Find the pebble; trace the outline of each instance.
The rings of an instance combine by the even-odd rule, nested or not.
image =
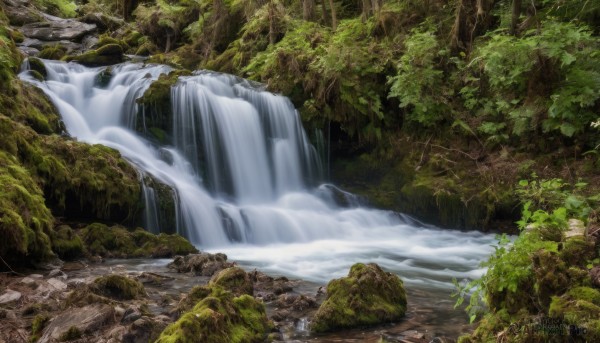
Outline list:
[[[5,293],[1,296],[0,297],[0,304],[5,304],[17,301],[21,299],[22,295],[20,292],[7,289]]]

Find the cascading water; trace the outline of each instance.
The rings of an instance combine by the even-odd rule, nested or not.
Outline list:
[[[173,120],[170,146],[160,146],[147,140],[134,129],[135,116],[143,114],[135,101],[159,75],[171,71],[169,67],[157,65],[124,64],[111,67],[112,78],[107,86],[99,87],[97,79],[103,68],[87,68],[74,64],[44,61],[48,72],[48,81],[38,82],[24,72],[22,78],[37,85],[48,94],[61,113],[68,132],[81,141],[106,145],[117,149],[144,174],[172,187],[176,198],[175,220],[178,232],[203,249],[225,252],[232,258],[250,267],[257,266],[264,270],[323,283],[346,273],[350,265],[356,262],[374,262],[401,275],[408,287],[442,291],[446,298],[453,278],[478,277],[482,272],[478,264],[491,253],[494,236],[475,232],[461,232],[434,228],[398,214],[359,206],[356,198],[329,185],[314,186],[320,169],[316,151],[308,141],[296,112],[288,99],[261,90],[247,81],[231,76],[207,72],[180,78],[171,90]],[[145,182],[146,223],[151,230],[158,231],[160,221],[152,189]]]

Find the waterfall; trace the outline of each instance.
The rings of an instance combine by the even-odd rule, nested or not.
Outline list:
[[[99,76],[107,73],[106,68],[88,68],[72,63],[45,61],[48,81],[40,82],[23,72],[21,78],[42,88],[59,110],[69,134],[84,142],[109,146],[117,150],[140,170],[145,201],[145,223],[150,231],[159,232],[162,221],[157,198],[159,193],[146,176],[173,189],[174,207],[173,220],[179,233],[201,248],[223,251],[242,261],[250,261],[276,273],[298,274],[309,279],[321,280],[341,275],[352,262],[373,261],[399,273],[410,283],[449,286],[451,277],[473,277],[481,274],[478,263],[490,253],[493,236],[475,232],[461,232],[437,229],[396,213],[363,207],[360,199],[331,185],[318,185],[322,172],[319,155],[307,138],[296,110],[287,98],[264,91],[260,86],[234,76],[204,71],[180,78],[171,88],[172,118],[168,141],[164,146],[146,138],[138,131],[146,131],[146,112],[135,102],[160,75],[172,71],[168,66],[128,63],[110,67],[111,78],[107,84],[99,84]]]

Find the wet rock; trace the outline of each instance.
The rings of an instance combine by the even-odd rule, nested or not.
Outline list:
[[[140,343],[153,342],[157,338],[160,333],[167,325],[163,321],[159,320],[154,320],[147,317],[143,317],[138,319],[132,323],[129,331],[123,335],[122,342],[125,343]]]
[[[238,267],[230,267],[232,268],[223,269],[210,280],[209,286],[219,286],[229,291],[238,296],[243,294],[247,294],[252,296],[254,291],[254,286],[252,281],[248,274],[242,269]]]
[[[54,319],[50,323],[44,330],[42,336],[38,343],[45,343],[59,340],[64,337],[71,329],[71,333],[75,329],[84,334],[95,332],[104,326],[114,322],[114,312],[113,307],[105,304],[93,304],[85,307],[67,311],[59,315]]]
[[[6,304],[18,301],[20,300],[22,296],[21,292],[10,290],[12,289],[7,289],[0,297],[0,304]]]
[[[32,5],[30,1],[22,0],[3,0],[3,5],[4,11],[11,25],[18,26],[43,20],[43,16],[41,12],[34,7]]]
[[[193,254],[185,256],[176,256],[173,262],[168,265],[168,268],[175,270],[180,273],[192,272],[196,275],[205,276],[212,276],[216,273],[226,268],[233,267],[235,263],[227,262],[227,255],[220,253],[215,254],[203,253],[198,254]]]
[[[52,278],[47,280],[47,283],[51,286],[56,290],[61,291],[65,290],[68,288],[67,284],[62,281],[55,278]]]
[[[99,12],[93,13],[86,13],[83,17],[79,19],[83,22],[90,24],[95,24],[99,31],[103,32],[107,30],[113,31],[124,25],[126,23],[123,19],[107,15],[103,13]]]
[[[318,307],[316,301],[312,298],[305,295],[289,294],[280,295],[277,301],[277,307],[280,308],[290,309],[296,312],[300,312],[301,313],[309,309]]]
[[[259,271],[254,270],[248,274],[254,283],[255,290],[259,297],[264,299],[265,301],[269,301],[276,298],[276,296],[284,293],[291,292],[293,289],[292,283],[288,279],[284,277],[273,278]]]
[[[384,271],[377,265],[372,263],[367,265],[359,263],[352,266],[347,277],[331,280],[327,286],[327,298],[321,305],[314,317],[311,327],[314,332],[323,332],[359,326],[371,325],[399,320],[405,315],[407,302],[403,283],[397,275]]]
[[[77,42],[82,38],[96,30],[96,25],[83,23],[72,19],[58,19],[60,20],[55,20],[31,23],[23,25],[20,30],[25,36],[38,39],[44,41],[59,41],[64,40]]]
[[[67,279],[67,275],[59,269],[55,269],[49,272],[48,277],[53,278],[62,279],[60,280],[65,280]]]
[[[122,320],[121,321],[122,324],[129,324],[134,322],[142,317],[142,314],[140,310],[136,308],[131,307],[124,311]]]
[[[21,283],[28,286],[33,288],[38,286],[37,283],[38,281],[30,277],[25,277],[19,282]]]

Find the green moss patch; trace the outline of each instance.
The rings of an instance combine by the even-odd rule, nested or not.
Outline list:
[[[209,293],[194,306],[192,310],[183,314],[178,321],[168,326],[161,334],[156,343],[188,343],[195,342],[218,343],[252,343],[264,342],[270,329],[264,305],[247,294],[236,297],[230,292],[224,290],[218,286],[212,286]]]
[[[241,295],[246,294],[252,296],[253,294],[253,288],[254,286],[252,281],[248,274],[242,269],[238,267],[232,267],[224,269],[212,277],[209,283],[209,287],[215,285],[223,288],[231,292],[236,295]]]
[[[125,300],[137,299],[146,295],[143,285],[139,281],[120,275],[106,275],[96,279],[91,287],[93,292],[99,295],[105,296],[114,299]]]
[[[177,255],[185,255],[199,251],[184,238],[176,234],[171,235],[163,234],[155,235],[140,228],[130,231],[123,227],[119,226],[108,227],[106,224],[94,223],[79,231],[78,234],[86,245],[88,254],[106,257],[133,258],[131,257],[158,257],[162,258]]]
[[[396,275],[384,271],[376,264],[363,264],[359,263],[352,266],[347,277],[330,281],[327,287],[327,298],[320,307],[314,317],[311,327],[313,331],[318,332],[332,331],[346,328],[376,324],[400,320],[406,313],[406,294],[401,279]]]

